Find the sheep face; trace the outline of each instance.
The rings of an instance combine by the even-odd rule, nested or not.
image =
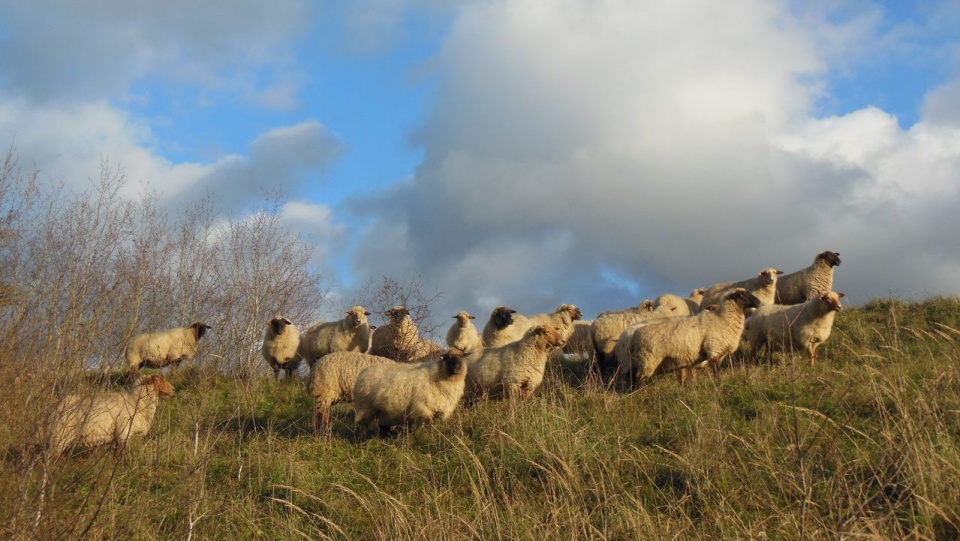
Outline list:
[[[759,273],[761,285],[769,285],[775,283],[777,276],[783,274],[783,271],[778,270],[773,268],[769,268],[763,270]]]
[[[531,329],[526,332],[536,335],[538,341],[545,349],[548,347],[563,347],[566,342],[558,328],[546,325],[541,325]]]
[[[283,333],[287,326],[291,325],[291,323],[288,319],[281,317],[275,318],[270,321],[271,330],[274,335],[278,336]]]
[[[654,309],[654,302],[651,300],[647,299],[642,302],[639,306],[640,310],[644,312],[652,312]]]
[[[175,387],[160,375],[154,374],[155,375],[150,375],[142,379],[140,383],[141,386],[153,386],[159,395],[164,396],[175,396]]]
[[[494,310],[491,316],[494,325],[497,330],[501,330],[514,323],[513,315],[516,311],[502,305]]]
[[[698,302],[702,299],[706,291],[704,288],[697,288],[692,291],[689,298]]]
[[[836,311],[838,312],[842,310],[840,299],[844,297],[844,293],[834,292],[822,293],[819,298],[821,302],[825,303],[831,311]]]
[[[825,251],[817,255],[816,261],[820,261],[830,267],[840,266],[841,262],[838,252]]]
[[[579,308],[574,305],[570,304],[564,304],[559,307],[557,312],[564,311],[570,314],[572,320],[579,320],[583,318],[582,312]]]
[[[409,315],[409,311],[404,307],[400,306],[397,306],[387,310],[384,314],[391,322],[395,323],[399,323],[403,320],[404,316]]]
[[[738,288],[727,295],[725,298],[732,300],[742,309],[753,308],[759,308],[761,305],[761,301],[753,294],[742,288]]]
[[[360,306],[355,306],[347,311],[345,319],[351,327],[359,327],[367,322],[367,317],[370,313]]]
[[[460,328],[466,327],[471,320],[476,318],[470,314],[466,312],[461,312],[456,315],[452,318],[457,319],[457,323]]]
[[[194,322],[189,328],[193,329],[197,340],[198,341],[203,338],[208,331],[212,329],[212,327],[201,322]]]
[[[446,372],[451,375],[456,375],[461,373],[465,368],[465,364],[463,360],[463,353],[456,349],[450,349],[441,356],[442,365]]]

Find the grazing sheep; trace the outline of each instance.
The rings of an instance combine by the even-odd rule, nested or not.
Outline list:
[[[302,359],[297,352],[300,340],[299,330],[286,317],[276,317],[271,320],[265,330],[261,352],[265,360],[273,370],[276,380],[281,370],[285,371],[288,378],[299,368]]]
[[[799,271],[779,277],[777,284],[776,304],[792,305],[801,303],[818,297],[823,293],[832,291],[834,267],[841,264],[838,252],[824,251],[816,256],[812,265]]]
[[[450,328],[446,336],[446,342],[449,347],[457,349],[466,353],[470,353],[476,350],[483,348],[483,342],[481,337],[473,322],[475,317],[467,312],[463,311],[452,317],[457,320]]]
[[[759,307],[760,302],[755,295],[741,288],[727,294],[717,311],[705,310],[692,316],[669,318],[654,324],[638,327],[632,334],[625,358],[621,360],[621,373],[636,384],[649,380],[659,368],[680,371],[681,382],[685,381],[686,369],[708,362],[717,377],[719,365],[724,358],[738,348],[745,321],[744,309]]]
[[[760,307],[746,322],[747,343],[751,354],[755,354],[760,347],[767,346],[768,356],[773,350],[786,351],[805,350],[810,359],[811,367],[815,364],[816,349],[829,338],[836,314],[842,309],[840,299],[844,297],[844,293],[828,292],[798,305],[771,305]]]
[[[573,331],[562,349],[563,354],[575,355],[584,360],[591,360],[595,355],[592,337],[592,320],[578,320],[573,323]]]
[[[636,307],[615,311],[603,312],[594,320],[591,331],[597,362],[592,368],[602,370],[616,366],[614,351],[621,334],[627,328],[643,321],[672,316],[670,307],[666,306],[654,311],[652,300],[646,300]]]
[[[49,447],[54,458],[58,458],[71,446],[95,446],[113,441],[116,454],[122,454],[130,437],[148,434],[152,423],[160,396],[174,396],[174,387],[160,375],[154,374],[141,379],[133,390],[122,392],[115,392],[92,396],[68,395],[57,405],[49,432]]]
[[[528,326],[524,317],[517,315],[515,310],[505,306],[501,306],[493,310],[482,332],[481,336],[484,347],[498,347],[515,341],[524,335],[523,334]],[[521,328],[525,329],[518,334],[516,330]],[[515,325],[519,319],[519,325]]]
[[[528,398],[542,382],[547,360],[554,348],[563,347],[565,342],[558,328],[546,325],[540,325],[528,330],[522,339],[499,347],[487,348],[469,355],[465,359],[468,369],[467,395],[472,401],[484,395],[496,398]]]
[[[353,402],[354,389],[359,373],[366,367],[378,364],[395,363],[392,359],[354,351],[341,351],[328,354],[320,358],[312,368],[308,385],[308,391],[315,399],[315,427],[322,425],[330,429],[332,424],[329,414],[330,407],[334,404],[342,402]]]
[[[385,363],[368,366],[359,373],[354,389],[355,420],[359,426],[366,427],[375,418],[382,431],[401,425],[423,423],[448,419],[463,397],[467,370],[462,352],[451,348],[438,359],[409,364],[403,363]]]
[[[126,350],[125,355],[131,375],[137,373],[141,366],[148,368],[159,368],[172,364],[178,366],[183,361],[193,359],[197,353],[198,343],[212,327],[201,322],[196,322],[187,327],[170,329],[162,332],[139,334],[132,339]]]
[[[343,319],[330,322],[324,322],[316,324],[303,333],[298,348],[298,353],[308,364],[312,368],[317,359],[335,351],[352,351],[367,352],[370,344],[370,327],[366,318],[371,314],[360,306],[355,306],[348,310]]]
[[[442,350],[439,346],[421,338],[419,331],[405,307],[397,306],[384,312],[388,319],[387,323],[376,328],[372,336],[371,346],[369,352],[374,355],[384,356],[400,362],[420,361]]]
[[[701,305],[709,305],[717,303],[731,291],[738,288],[743,288],[755,295],[761,302],[761,306],[769,305],[774,303],[777,290],[778,276],[784,272],[773,268],[767,268],[760,271],[756,277],[738,282],[728,282],[716,284],[707,289],[701,301]]]

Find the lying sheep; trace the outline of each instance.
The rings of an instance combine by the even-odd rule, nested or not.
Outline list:
[[[156,412],[159,396],[174,396],[174,387],[160,375],[154,374],[141,379],[134,389],[124,392],[113,392],[95,396],[69,395],[59,402],[55,410],[49,432],[49,448],[54,458],[60,457],[68,448],[75,446],[94,446],[113,442],[116,454],[122,454],[130,437],[148,434]]]
[[[308,385],[308,393],[315,398],[315,428],[321,425],[331,429],[332,423],[329,414],[330,407],[336,403],[353,401],[354,389],[359,373],[366,367],[379,364],[394,363],[392,359],[354,351],[340,351],[328,354],[320,358],[312,368]]]
[[[300,340],[299,330],[286,317],[276,317],[270,321],[264,334],[261,352],[265,360],[273,370],[276,380],[281,370],[285,371],[288,378],[299,368],[302,359],[297,352]]]
[[[448,419],[463,397],[467,369],[464,363],[463,352],[452,349],[444,353],[440,359],[409,364],[403,363],[383,363],[366,367],[358,375],[354,390],[355,421],[361,427],[366,427],[374,418],[382,431],[406,424],[416,424]]]
[[[655,313],[652,300],[646,300],[636,307],[615,311],[603,312],[594,320],[591,331],[597,362],[592,368],[602,370],[616,366],[614,351],[621,334],[627,328],[643,321],[671,316],[671,309],[666,306],[659,308]]]
[[[528,323],[522,320],[519,326],[514,327],[516,320],[516,311],[506,306],[501,306],[493,310],[482,332],[481,336],[484,347],[498,347],[513,342],[522,337],[523,332],[517,333],[515,330],[522,327]]]
[[[521,340],[497,347],[487,348],[469,355],[465,359],[468,368],[467,383],[467,395],[472,401],[484,395],[496,398],[528,398],[542,382],[547,360],[554,348],[563,347],[565,342],[558,328],[546,325],[540,325],[528,330]]]
[[[318,358],[335,351],[352,351],[367,352],[370,344],[370,327],[366,318],[371,314],[360,306],[355,306],[348,310],[343,319],[330,322],[324,322],[316,324],[303,333],[297,352],[308,364],[311,369]]]
[[[401,306],[397,306],[384,312],[389,321],[381,326],[377,327],[372,336],[371,346],[369,352],[374,355],[384,356],[400,362],[420,361],[440,351],[439,347],[422,338],[416,325],[411,318],[407,309]]]
[[[456,321],[451,325],[446,336],[446,342],[449,347],[457,349],[466,353],[470,353],[483,347],[482,339],[478,331],[473,322],[475,317],[467,312],[462,311],[453,317]]]
[[[838,252],[824,251],[816,256],[812,265],[799,271],[780,277],[777,283],[776,304],[792,305],[801,303],[819,297],[822,292],[832,291],[834,267],[841,264]]]
[[[686,369],[708,362],[717,377],[721,360],[738,348],[745,321],[744,309],[759,307],[760,301],[756,296],[741,288],[727,294],[717,311],[705,310],[692,316],[669,318],[651,325],[641,326],[632,333],[629,347],[620,366],[621,374],[637,385],[650,379],[658,369],[680,370],[681,382],[685,379]]]
[[[717,303],[731,291],[739,288],[743,288],[755,295],[761,302],[761,306],[769,305],[774,303],[777,290],[778,276],[783,274],[783,271],[772,268],[768,268],[758,271],[758,275],[750,279],[737,282],[728,282],[716,284],[707,289],[701,301],[701,305],[709,305]]]
[[[797,305],[770,305],[759,308],[746,322],[746,331],[748,346],[751,353],[755,355],[759,348],[766,346],[768,355],[775,351],[786,351],[805,350],[810,360],[811,366],[814,366],[817,348],[829,338],[836,314],[842,309],[840,299],[844,297],[843,293],[830,292],[822,294],[818,297]]]
[[[187,327],[170,329],[162,332],[139,334],[132,339],[125,352],[129,373],[132,375],[138,372],[140,367],[153,368],[160,368],[171,364],[178,366],[183,361],[193,359],[198,351],[198,343],[212,327],[201,322],[196,322]]]

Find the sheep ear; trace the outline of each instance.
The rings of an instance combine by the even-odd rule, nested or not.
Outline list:
[[[477,318],[476,317],[472,315],[468,315],[468,318],[472,320]]]
[[[364,311],[364,315],[369,316],[372,314],[368,311]]]
[[[285,318],[281,318],[281,321],[287,325],[291,325],[292,323],[289,319]]]
[[[841,292],[837,292],[837,296],[840,298],[846,297],[845,296],[845,294]]]
[[[512,314],[517,313],[517,311],[513,309],[509,309],[509,313]]]
[[[781,275],[784,274],[784,271],[780,270],[777,270],[776,273],[777,275]]]

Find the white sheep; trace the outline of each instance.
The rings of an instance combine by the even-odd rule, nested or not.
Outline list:
[[[68,395],[57,404],[49,431],[49,447],[54,458],[58,458],[69,448],[75,446],[94,446],[113,442],[116,454],[122,454],[130,437],[148,434],[156,412],[159,396],[174,396],[174,387],[160,375],[152,374],[141,379],[133,390],[122,392],[115,392],[98,395]]]
[[[505,306],[501,306],[494,309],[485,325],[481,335],[484,347],[498,347],[513,342],[521,337],[530,324],[523,317],[518,315],[515,310]],[[523,330],[517,333],[518,328]]]
[[[782,276],[777,280],[776,304],[788,305],[798,304],[818,297],[823,293],[832,291],[834,267],[841,264],[838,252],[824,251],[816,256],[814,261],[810,266],[793,273]]]
[[[315,398],[315,428],[323,425],[329,429],[333,424],[328,413],[332,405],[341,402],[352,402],[355,385],[360,372],[367,367],[378,364],[395,363],[392,359],[354,351],[340,351],[328,354],[320,358],[312,368],[308,385],[308,393]]]
[[[308,364],[312,368],[318,358],[335,351],[352,351],[367,352],[370,344],[370,328],[367,317],[371,314],[361,306],[355,306],[348,310],[343,319],[330,322],[317,323],[302,334],[298,350],[299,354]]]
[[[140,367],[153,368],[161,368],[170,364],[177,366],[183,361],[193,359],[198,351],[198,343],[212,327],[201,322],[196,322],[187,327],[170,329],[165,331],[153,333],[146,333],[135,336],[128,345],[125,354],[130,375],[135,374]]]
[[[564,346],[565,342],[559,330],[555,327],[547,325],[540,325],[530,329],[520,340],[502,346],[483,349],[465,357],[468,369],[467,382],[467,396],[472,400],[485,396],[496,398],[528,398],[542,382],[547,361],[553,349]]]
[[[467,312],[463,311],[452,317],[456,320],[447,331],[446,342],[449,347],[458,349],[466,353],[470,353],[476,350],[483,348],[483,341],[473,321],[475,317]]]
[[[573,327],[573,331],[562,350],[563,354],[575,355],[582,360],[591,360],[595,354],[592,336],[592,328],[593,320],[579,320],[574,322]]]
[[[743,288],[755,295],[761,302],[761,306],[774,304],[777,289],[778,277],[784,272],[773,268],[766,268],[758,272],[755,277],[737,282],[729,282],[719,283],[707,288],[701,300],[701,305],[709,305],[718,303],[731,291],[739,288]]]
[[[355,422],[364,429],[374,418],[382,431],[402,425],[426,423],[449,418],[463,397],[467,370],[462,352],[452,349],[442,354],[440,359],[414,363],[386,363],[369,366],[360,372],[354,388]]]
[[[738,348],[745,321],[744,309],[759,307],[760,300],[755,296],[742,288],[729,293],[721,302],[718,311],[704,310],[693,316],[670,318],[648,325],[639,327],[633,331],[627,352],[620,366],[621,374],[635,384],[649,380],[657,370],[679,370],[682,383],[685,378],[688,369],[706,363],[710,364],[715,376],[723,359]]]
[[[525,316],[529,325],[528,329],[537,326],[544,325],[556,327],[560,332],[562,337],[565,342],[570,338],[574,331],[574,322],[582,319],[583,315],[581,310],[573,304],[562,304],[553,312]],[[518,316],[514,315],[515,320]]]
[[[702,300],[704,296],[706,290],[703,288],[697,288],[693,290],[688,298],[690,300],[696,304],[698,308],[703,306]]]
[[[297,352],[300,340],[300,335],[298,330],[289,319],[282,317],[276,317],[269,322],[264,334],[261,352],[265,360],[273,370],[276,380],[281,370],[285,371],[288,378],[299,368],[302,359]]]
[[[818,297],[796,305],[770,305],[759,308],[746,322],[747,347],[754,356],[760,347],[767,346],[768,355],[774,351],[788,351],[805,350],[813,367],[817,348],[829,338],[836,315],[842,308],[840,300],[845,294],[831,291],[822,294]]]
[[[672,312],[668,306],[661,307],[655,313],[652,300],[645,300],[636,307],[620,310],[603,312],[593,322],[591,332],[597,362],[593,368],[602,370],[616,366],[614,351],[623,331],[631,326],[644,321],[664,317],[670,317]]]
[[[665,310],[670,310],[673,316],[684,316],[696,314],[700,311],[700,303],[690,298],[683,298],[677,295],[668,293],[655,298],[653,306],[655,312],[658,308],[665,307]]]
[[[376,328],[373,332],[370,350],[371,354],[390,358],[400,362],[417,362],[440,352],[441,348],[429,341],[421,338],[418,328],[411,318],[407,309],[402,306],[397,306],[384,312],[388,319],[387,323]]]

